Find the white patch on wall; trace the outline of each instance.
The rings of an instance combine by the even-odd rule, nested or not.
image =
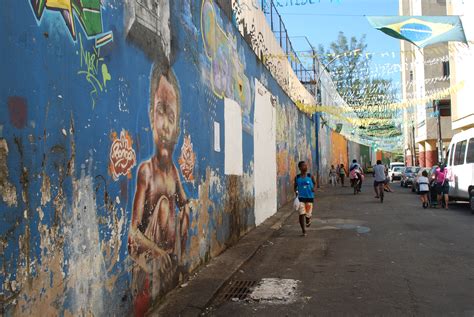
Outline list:
[[[220,141],[220,123],[218,122],[214,122],[214,151],[219,152],[221,152]]]
[[[231,99],[225,98],[225,108],[224,112],[225,126],[225,175],[243,175],[243,158],[242,135],[242,111],[240,105],[235,101]]]
[[[72,209],[72,214],[70,218],[70,225],[65,229],[67,250],[69,266],[69,276],[68,287],[72,290],[73,296],[72,305],[72,309],[77,315],[84,311],[96,316],[104,315],[106,308],[103,304],[104,296],[104,281],[107,279],[104,258],[100,247],[99,226],[100,221],[97,215],[93,178],[86,173],[83,167],[80,179],[73,182],[74,194]]]
[[[255,224],[259,225],[266,219],[277,212],[277,177],[276,154],[276,110],[272,104],[270,92],[256,78],[255,83],[255,99],[254,122],[254,175],[255,197]]]

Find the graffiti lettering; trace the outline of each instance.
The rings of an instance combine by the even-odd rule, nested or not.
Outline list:
[[[136,154],[132,146],[133,142],[130,136],[126,130],[122,130],[120,134],[120,138],[117,138],[116,133],[112,134],[113,142],[111,146],[110,155],[110,168],[109,168],[114,179],[117,180],[120,175],[131,177],[131,169],[136,166]]]
[[[79,35],[80,49],[80,64],[81,70],[76,74],[80,75],[84,75],[86,79],[92,87],[90,94],[94,109],[95,105],[95,99],[94,94],[96,96],[106,88],[107,82],[111,80],[111,76],[108,70],[108,66],[104,63],[104,59],[100,56],[100,48],[94,47],[93,52],[86,51],[83,46],[82,39],[81,35]],[[99,66],[101,70],[101,74],[99,74]],[[101,79],[98,78],[101,76]]]

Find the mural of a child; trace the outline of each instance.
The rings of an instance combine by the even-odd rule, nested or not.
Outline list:
[[[129,234],[129,252],[135,263],[133,270],[132,287],[134,294],[134,304],[135,316],[143,316],[151,305],[152,300],[161,295],[177,284],[179,277],[179,267],[182,263],[182,256],[185,251],[189,221],[189,210],[188,201],[179,177],[178,171],[172,158],[179,134],[180,118],[180,98],[179,85],[173,72],[169,67],[156,63],[153,67],[151,76],[150,99],[150,110],[149,115],[155,147],[155,152],[151,158],[141,163],[138,170],[136,191],[134,197],[131,226]]]

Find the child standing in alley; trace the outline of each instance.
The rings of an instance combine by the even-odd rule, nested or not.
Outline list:
[[[429,192],[429,185],[428,174],[426,170],[422,172],[422,176],[418,179],[419,186],[420,200],[421,198],[423,208],[428,208],[429,204],[428,196]]]
[[[302,231],[302,235],[306,237],[306,227],[310,227],[311,223],[312,212],[314,200],[315,186],[316,183],[314,177],[308,171],[308,167],[306,162],[301,161],[297,164],[300,171],[300,174],[296,176],[295,181],[294,189],[297,196],[300,202],[299,213],[299,221]]]
[[[331,168],[329,173],[330,181],[330,182],[334,188],[337,184],[337,172],[334,166],[335,165],[331,165]]]

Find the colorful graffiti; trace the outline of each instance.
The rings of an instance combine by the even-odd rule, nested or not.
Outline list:
[[[133,148],[133,141],[127,130],[121,130],[119,139],[116,132],[112,132],[112,140],[113,140],[110,151],[110,162],[109,169],[114,179],[116,180],[122,175],[131,178],[132,174],[131,173],[132,168],[136,166],[136,154]]]
[[[224,31],[219,22],[219,18],[216,15],[215,3],[211,0],[205,0],[202,2],[201,15],[201,29],[205,52],[207,57],[210,62],[210,81],[214,94],[220,98],[229,98],[238,102],[242,108],[244,117],[243,118],[244,128],[251,129],[250,115],[252,104],[252,98],[250,82],[244,72],[245,71],[244,58],[241,57],[237,49],[237,41],[236,37]]]
[[[268,202],[278,199],[279,207],[288,201],[299,158],[310,159],[308,150],[314,130],[310,118],[299,112],[283,89],[259,60],[216,0],[182,1],[160,0],[59,0],[15,1],[6,1],[0,12],[0,19],[22,12],[28,13],[9,20],[9,28],[0,30],[5,40],[0,43],[5,56],[4,74],[19,73],[23,76],[9,76],[8,87],[0,92],[5,104],[0,110],[0,160],[0,209],[2,213],[0,252],[0,311],[7,316],[43,314],[49,316],[115,315],[144,316],[170,290],[177,286],[199,267],[222,252],[275,210],[257,218],[255,169],[270,186],[275,177],[265,177],[265,170],[275,170],[274,161],[278,160],[278,186]],[[262,165],[255,164],[255,145],[260,136],[268,136],[265,127],[271,127],[277,141],[260,141],[268,146],[276,142],[278,159],[261,157]],[[112,46],[101,47],[93,42],[103,36],[103,27],[117,35]],[[254,102],[260,97],[265,100],[265,109],[273,114],[254,117]],[[226,157],[237,162],[238,171],[226,174]],[[237,155],[229,150],[235,143],[231,133],[240,140]],[[32,27],[32,7],[40,25]],[[104,23],[95,29],[88,24],[99,23],[97,11]],[[88,8],[95,8],[96,14],[89,19]],[[94,112],[83,107],[92,103]]]
[[[187,135],[184,139],[184,142],[181,149],[181,155],[178,161],[180,168],[181,172],[183,175],[186,181],[194,181],[194,175],[193,175],[196,158],[196,156],[193,150],[193,145],[191,141],[191,136]]]
[[[172,157],[179,134],[181,102],[179,86],[173,71],[156,63],[153,68],[151,82],[150,119],[156,151],[151,158],[141,163],[138,170],[136,190],[133,203],[132,220],[129,235],[129,252],[135,263],[133,270],[132,287],[134,294],[134,308],[136,316],[143,316],[149,308],[152,300],[164,294],[177,284],[184,271],[182,257],[185,251],[189,224],[189,210],[188,201],[180,180],[177,169],[173,162]]]
[[[91,88],[90,95],[92,103],[94,109],[96,102],[96,98],[100,92],[106,91],[107,84],[112,78],[109,72],[107,65],[104,60],[104,58],[100,56],[100,48],[94,47],[92,52],[87,51],[84,47],[82,41],[82,37],[83,36],[79,35],[80,51],[80,70],[76,73],[79,75],[84,75]]]
[[[102,4],[100,0],[30,0],[31,6],[38,21],[41,21],[43,15],[45,10],[57,11],[61,14],[70,33],[74,41],[77,39],[77,34],[75,22],[75,16],[77,18],[84,31],[89,38],[96,37],[96,47],[102,46],[113,40],[112,32],[108,32],[104,34],[102,22],[102,13],[101,8]]]

